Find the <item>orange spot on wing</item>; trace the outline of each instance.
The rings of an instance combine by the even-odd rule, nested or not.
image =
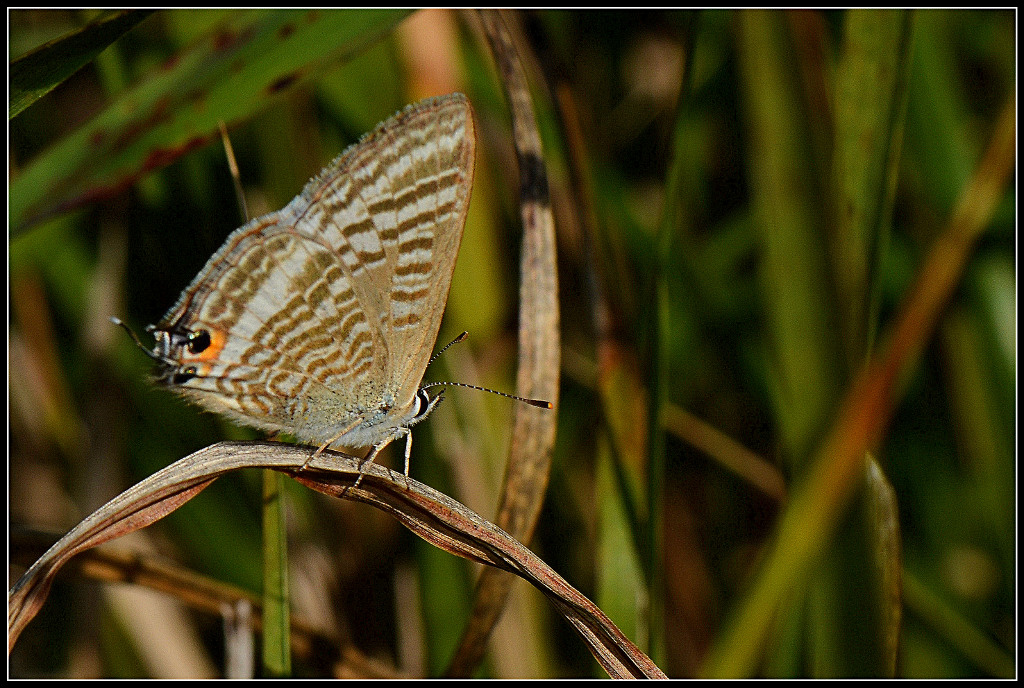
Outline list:
[[[210,345],[198,354],[191,357],[191,360],[203,362],[212,362],[217,360],[223,350],[226,343],[226,336],[225,332],[218,330],[209,330],[210,341]]]

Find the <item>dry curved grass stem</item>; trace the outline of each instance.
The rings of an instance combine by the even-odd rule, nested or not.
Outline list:
[[[599,663],[614,678],[665,678],[665,674],[618,629],[603,612],[518,541],[459,502],[423,484],[376,464],[360,468],[360,459],[328,451],[309,461],[309,448],[270,442],[221,442],[187,456],[126,490],[82,521],[35,562],[8,593],[8,652],[23,629],[44,604],[55,574],[75,554],[151,524],[178,508],[222,475],[244,468],[261,468],[285,472],[307,487],[334,496],[365,502],[392,515],[421,538],[450,553],[514,573],[530,582],[548,597],[564,617],[578,631]],[[363,475],[358,488],[352,485]]]

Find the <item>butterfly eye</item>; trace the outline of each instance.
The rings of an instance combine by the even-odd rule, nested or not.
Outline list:
[[[211,338],[209,332],[205,330],[201,330],[196,332],[191,332],[188,336],[188,346],[190,353],[197,354],[201,353],[209,347],[211,343]]]
[[[431,399],[428,392],[424,389],[420,389],[417,393],[416,398],[416,410],[413,419],[424,417],[431,408]]]

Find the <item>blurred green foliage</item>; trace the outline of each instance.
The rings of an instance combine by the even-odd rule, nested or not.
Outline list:
[[[1015,17],[1013,11],[821,12],[538,11],[515,15],[519,35],[528,47],[559,235],[564,372],[550,494],[532,548],[605,611],[673,678],[700,674],[755,577],[785,505],[767,489],[674,429],[680,408],[757,454],[790,487],[798,485],[852,378],[875,349],[979,162],[1001,110],[1015,97]],[[480,138],[473,204],[439,342],[468,328],[472,337],[433,365],[427,377],[513,389],[519,237],[516,172],[503,93],[471,14],[443,13],[176,10],[156,12],[9,122],[10,523],[64,532],[88,512],[145,475],[219,439],[258,437],[148,384],[149,361],[107,319],[116,314],[140,329],[158,319],[241,219],[215,124],[227,123],[253,216],[282,206],[323,166],[374,124],[437,87],[468,93]],[[1016,335],[1015,196],[1011,187],[977,246],[958,290],[905,385],[872,470],[807,578],[773,612],[769,634],[748,653],[749,674],[771,676],[887,675],[933,677],[1013,676],[1016,641]],[[323,498],[287,484],[293,611],[329,628],[361,653],[417,675],[441,673],[470,610],[473,567],[431,548],[370,507]],[[10,655],[10,676],[153,676],[142,633],[125,624],[101,586],[64,580]],[[244,474],[224,478],[145,533],[155,550],[204,575],[255,591],[261,590],[260,476]],[[508,401],[456,390],[428,423],[417,426],[412,475],[492,518],[512,414]],[[584,646],[539,595],[518,588],[481,676],[601,676]],[[89,23],[86,11],[17,10],[9,12],[10,60]],[[163,628],[165,651],[192,642],[218,667],[224,652],[219,620],[193,613],[189,635]],[[314,655],[292,662],[298,676],[331,674]],[[894,571],[902,579],[895,607],[882,601]],[[881,533],[895,534],[902,548],[879,546]]]

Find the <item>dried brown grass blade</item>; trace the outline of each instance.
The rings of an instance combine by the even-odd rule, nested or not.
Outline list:
[[[502,14],[495,10],[482,10],[478,16],[497,65],[509,104],[520,179],[520,206],[524,235],[521,255],[518,396],[549,400],[557,406],[560,363],[560,334],[555,233],[542,145],[525,71]],[[515,419],[501,502],[494,521],[521,541],[529,541],[536,524],[547,487],[558,416],[550,411],[519,404]],[[477,585],[473,610],[446,674],[457,677],[469,676],[484,654],[488,638],[503,609],[513,580],[494,569],[483,569]]]
[[[360,474],[360,459],[326,451],[311,461],[305,471],[298,470],[309,460],[311,448],[267,442],[223,442],[196,452],[147,478],[116,497],[80,523],[37,560],[8,593],[9,653],[23,628],[43,606],[55,573],[75,554],[159,520],[226,473],[243,468],[266,468],[286,472],[307,486],[324,493],[365,502],[392,514],[423,539],[454,554],[518,574],[542,591],[584,638],[598,662],[615,678],[640,677],[665,678],[664,674],[614,626],[604,613],[519,542],[460,503],[420,483],[375,464],[363,465],[360,487],[351,487]]]

